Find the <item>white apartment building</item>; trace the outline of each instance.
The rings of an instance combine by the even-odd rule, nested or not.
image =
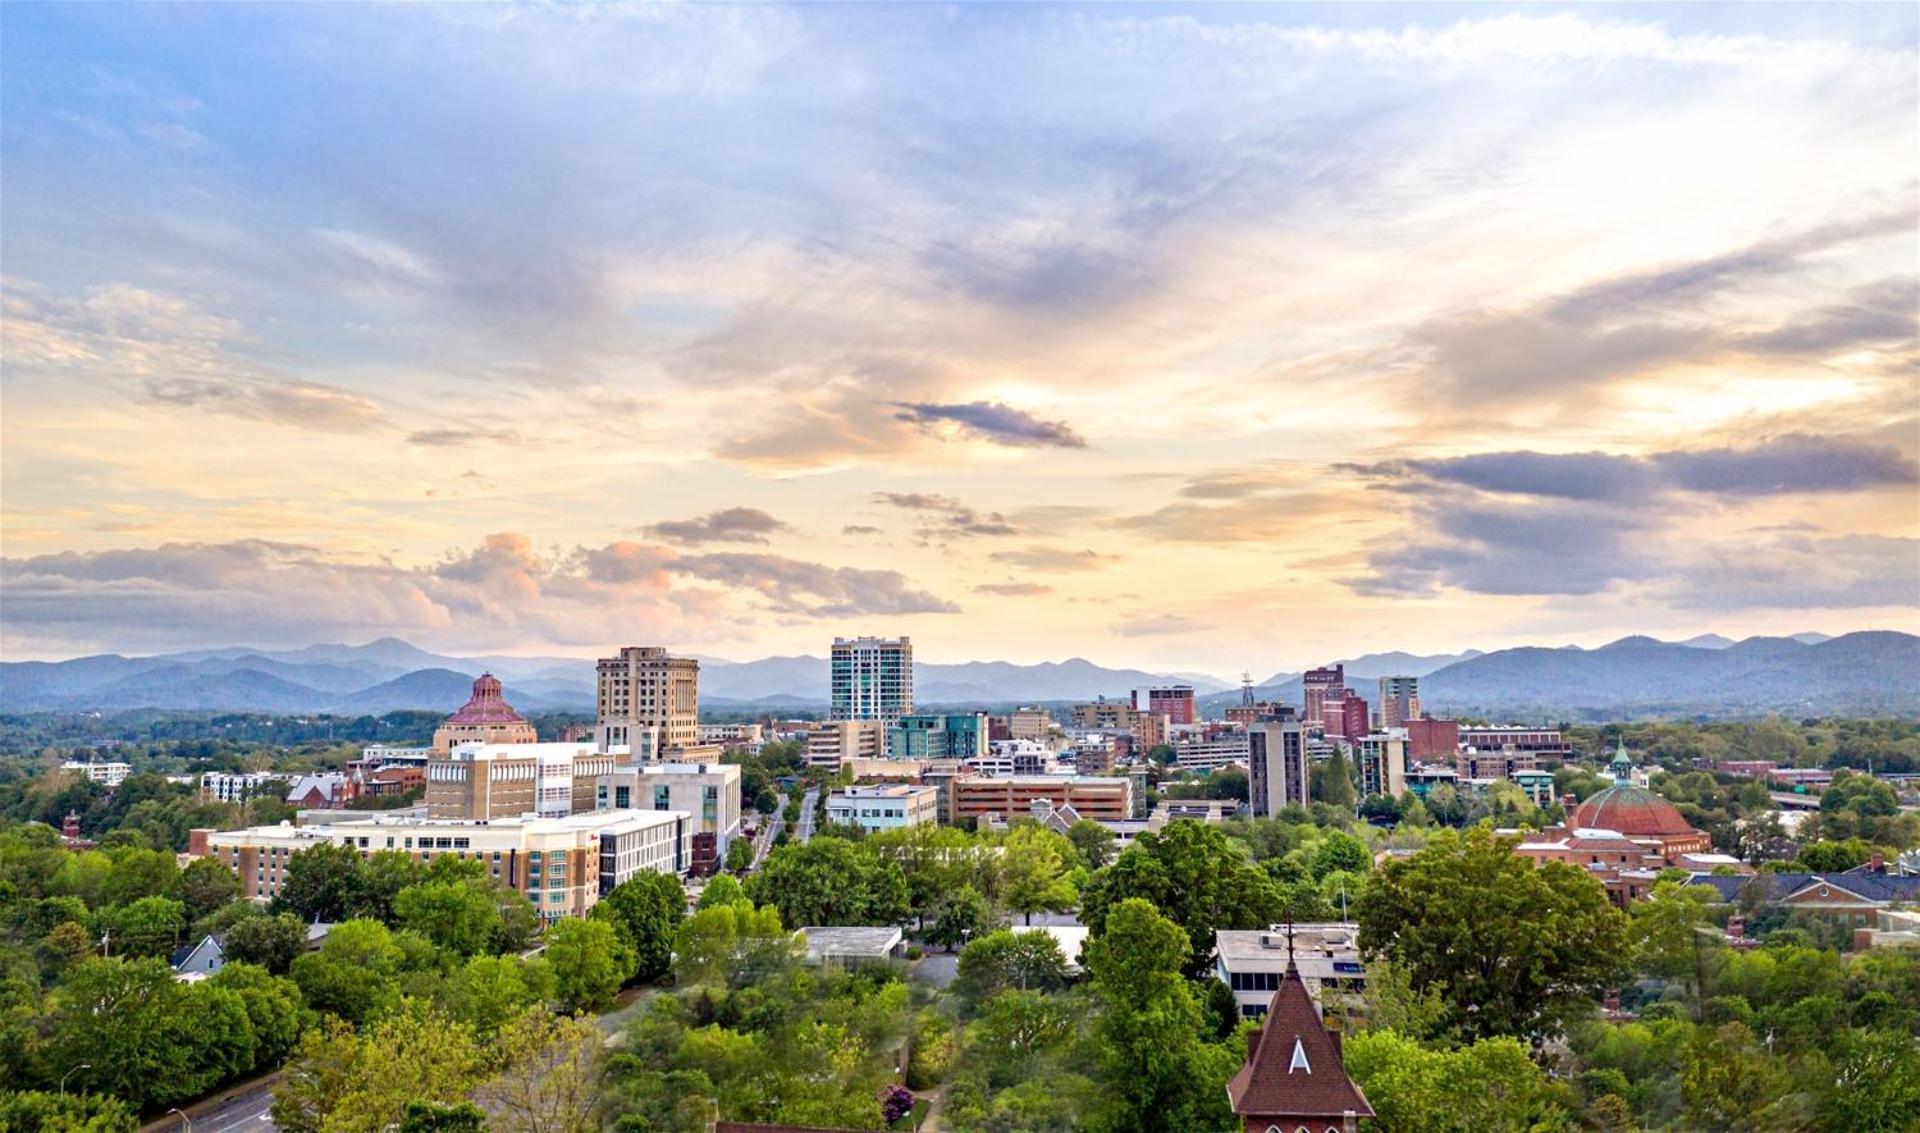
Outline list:
[[[238,804],[253,798],[279,795],[290,778],[283,773],[265,772],[232,773],[218,772],[206,772],[201,775],[199,783],[200,801]]]
[[[1246,732],[1232,732],[1209,739],[1197,737],[1176,742],[1172,745],[1174,764],[1181,770],[1215,771],[1231,764],[1244,764],[1248,762],[1249,740]]]
[[[418,747],[375,744],[364,746],[361,753],[361,762],[379,766],[402,765],[423,767],[435,756],[437,749],[431,746]]]
[[[1371,733],[1360,741],[1357,762],[1360,771],[1362,795],[1383,795],[1397,798],[1407,791],[1407,733],[1405,728],[1394,727]]]
[[[700,724],[697,732],[699,742],[705,744],[717,744],[724,750],[758,754],[763,748],[765,740],[763,725],[757,723],[735,723],[731,724]]]
[[[119,786],[131,772],[131,764],[119,762],[65,761],[60,766],[64,770],[81,772],[89,781],[111,788]]]
[[[913,654],[910,638],[835,638],[830,654],[831,692],[830,720],[878,720],[889,728],[899,717],[913,712]]]
[[[599,659],[596,666],[597,740],[603,750],[624,746],[638,753],[643,748],[638,733],[651,729],[659,749],[669,754],[674,750],[699,743],[698,706],[698,660],[669,656],[665,647],[623,647],[615,657]]]
[[[854,825],[871,832],[937,822],[939,817],[939,789],[934,786],[891,784],[878,786],[858,786],[834,789],[827,798],[827,817],[830,822]]]
[[[1255,817],[1271,817],[1290,804],[1307,805],[1310,800],[1309,760],[1306,748],[1304,725],[1300,720],[1255,722],[1247,727],[1249,781],[1251,812]]]
[[[265,901],[278,893],[293,855],[318,844],[345,845],[365,855],[392,850],[426,861],[445,854],[486,863],[491,876],[524,892],[545,919],[584,915],[604,892],[643,871],[683,873],[691,856],[690,825],[682,812],[599,811],[559,818],[522,817],[485,820],[445,820],[371,813],[369,819],[300,826],[286,824],[229,831],[193,831],[188,852],[218,859],[236,871],[245,897]]]

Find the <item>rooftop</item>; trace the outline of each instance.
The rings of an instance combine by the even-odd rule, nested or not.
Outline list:
[[[805,937],[807,950],[810,956],[825,956],[885,958],[902,942],[903,934],[901,928],[889,926],[808,926],[797,930]]]
[[[527,721],[504,700],[500,681],[489,673],[483,673],[473,684],[472,695],[468,702],[446,720],[446,724],[523,724]]]

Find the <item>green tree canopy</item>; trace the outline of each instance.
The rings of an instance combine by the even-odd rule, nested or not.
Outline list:
[[[1096,938],[1104,932],[1109,910],[1130,897],[1146,900],[1183,929],[1188,939],[1187,973],[1197,977],[1209,971],[1218,929],[1263,929],[1280,919],[1281,895],[1273,880],[1248,857],[1241,844],[1227,837],[1216,825],[1177,819],[1157,832],[1144,832],[1113,864],[1096,873],[1083,892],[1081,918]]]

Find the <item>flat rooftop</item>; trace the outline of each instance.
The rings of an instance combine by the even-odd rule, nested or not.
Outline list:
[[[888,926],[808,926],[797,930],[805,937],[808,954],[818,956],[846,956],[886,958],[904,940],[901,928]]]
[[[1220,930],[1215,933],[1217,954],[1230,965],[1236,961],[1285,959],[1287,950],[1285,925],[1263,930]],[[1294,925],[1294,952],[1297,959],[1333,954],[1346,955],[1356,952],[1358,947],[1358,925],[1353,923],[1326,922]]]

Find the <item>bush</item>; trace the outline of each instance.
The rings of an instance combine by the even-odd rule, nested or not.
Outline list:
[[[919,960],[923,957],[924,953],[921,947],[917,945],[909,945],[905,952],[906,959],[913,961]]]

